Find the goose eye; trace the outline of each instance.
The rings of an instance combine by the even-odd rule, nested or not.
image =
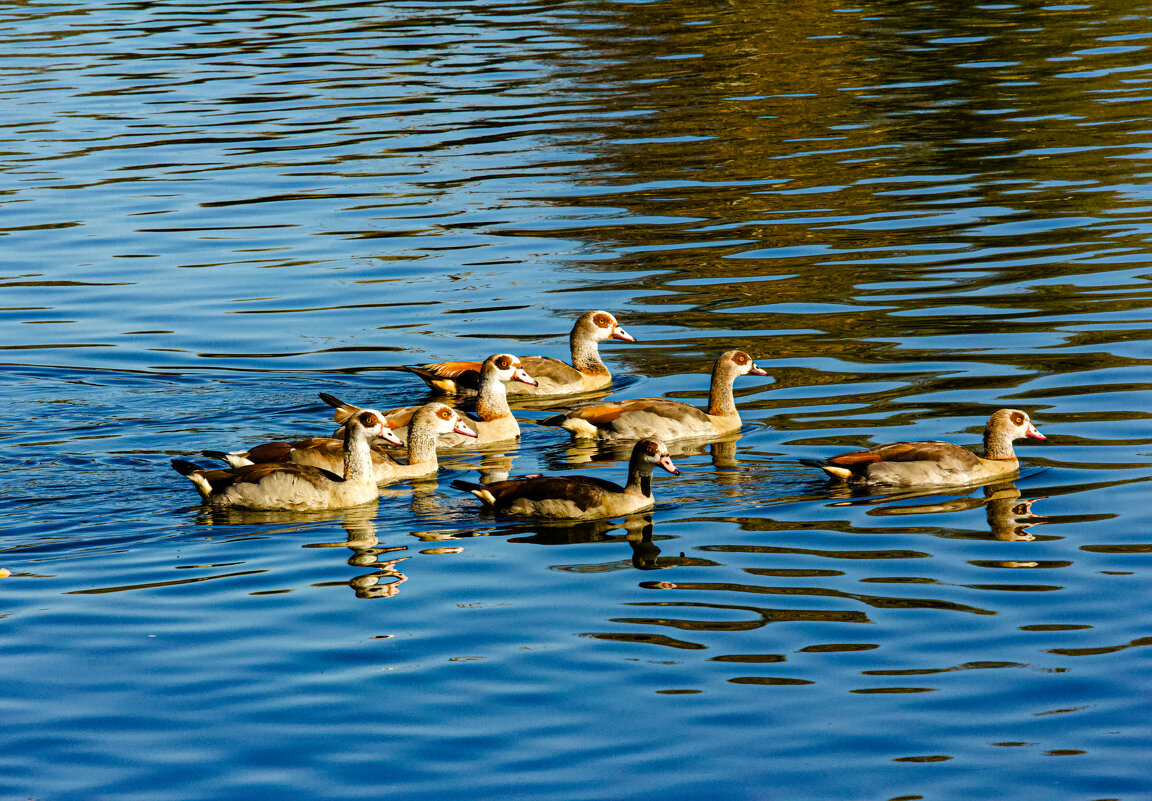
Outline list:
[[[610,316],[605,313],[599,313],[594,316],[593,320],[596,325],[601,328],[611,328],[614,322],[614,321]]]
[[[1025,417],[1022,413],[1018,412],[1014,412],[1011,417],[1013,423],[1018,426],[1022,425],[1024,423]]]
[[[360,424],[366,428],[371,428],[380,425],[381,423],[379,419],[376,415],[370,412],[362,412],[359,417]]]
[[[449,420],[452,416],[452,412],[446,407],[442,407],[438,410],[437,414],[441,419],[445,420]]]
[[[747,363],[751,359],[748,355],[742,352],[738,352],[734,357],[734,360],[739,364],[743,364]]]
[[[502,370],[508,370],[512,365],[512,361],[508,356],[504,355],[499,357],[496,361],[497,367]]]

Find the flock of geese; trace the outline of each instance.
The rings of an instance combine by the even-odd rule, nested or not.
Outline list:
[[[420,377],[434,393],[476,396],[474,418],[438,401],[382,411],[350,405],[324,392],[319,397],[332,407],[339,427],[332,436],[268,442],[241,451],[203,451],[228,466],[212,469],[181,459],[172,459],[174,469],[191,480],[206,505],[263,510],[308,510],[345,508],[376,500],[380,485],[435,474],[438,469],[437,451],[517,439],[521,430],[508,405],[508,395],[551,396],[572,395],[611,387],[612,377],[599,355],[598,344],[610,339],[636,342],[607,311],[588,311],[577,320],[570,335],[571,363],[548,357],[518,357],[502,352],[481,361],[450,361],[402,368]],[[624,486],[592,476],[529,476],[482,484],[456,479],[451,486],[470,493],[496,514],[562,520],[586,520],[627,515],[653,506],[651,479],[656,467],[679,476],[664,441],[716,437],[740,429],[741,421],[733,396],[734,380],[741,375],[767,375],[743,350],[722,353],[714,364],[707,408],[658,397],[584,402],[539,423],[567,430],[573,437],[635,442]],[[956,445],[938,441],[888,443],[819,460],[800,460],[839,480],[875,485],[916,486],[955,486],[982,483],[1011,475],[1019,468],[1012,441],[1024,437],[1044,439],[1024,411],[1003,408],[992,415],[984,431],[984,457]]]

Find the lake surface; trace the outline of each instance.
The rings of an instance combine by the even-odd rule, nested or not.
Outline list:
[[[562,2],[24,3],[0,8],[0,386],[0,569],[0,797],[54,799],[541,799],[1135,799],[1152,797],[1152,623],[1152,5],[1116,2],[1053,4]],[[571,322],[586,309],[609,309],[639,342],[602,345],[619,397],[664,396],[704,404],[712,360],[739,346],[769,373],[736,383],[744,424],[739,438],[674,448],[682,477],[657,476],[651,514],[574,527],[493,519],[448,482],[477,472],[588,472],[618,481],[627,449],[576,443],[537,422],[555,409],[519,402],[520,443],[446,457],[438,479],[390,486],[375,506],[322,514],[209,513],[169,460],[331,429],[319,391],[384,409],[429,398],[419,379],[386,367],[503,352],[566,357]],[[884,441],[939,438],[976,446],[989,413],[1003,406],[1027,410],[1048,441],[1019,443],[1020,477],[994,486],[924,494],[847,490],[798,462]]]

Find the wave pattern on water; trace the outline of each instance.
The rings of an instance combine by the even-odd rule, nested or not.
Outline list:
[[[987,797],[990,775],[1001,797],[1145,797],[1146,694],[1152,301],[1150,9],[1130,4],[948,7],[893,2],[780,6],[651,2],[228,2],[26,3],[0,9],[0,176],[0,387],[0,552],[6,733],[0,753],[0,795],[64,798],[350,798],[395,791],[407,798],[762,798],[766,787],[807,798]],[[538,422],[556,406],[517,400],[520,442],[444,456],[439,477],[388,487],[374,506],[319,514],[208,512],[169,459],[331,429],[320,391],[386,409],[429,397],[398,365],[511,351],[567,358],[571,321],[587,308],[611,309],[639,342],[603,344],[617,397],[662,396],[704,405],[716,354],[742,347],[770,374],[737,381],[740,435],[672,446],[681,477],[658,476],[651,513],[572,526],[498,519],[449,485],[458,476],[580,472],[622,481],[629,445],[576,443]],[[976,447],[990,411],[1023,407],[1050,439],[1018,445],[1020,476],[990,486],[887,492],[832,484],[798,460],[899,439],[944,439]]]

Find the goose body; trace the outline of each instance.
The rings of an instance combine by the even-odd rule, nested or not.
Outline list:
[[[662,398],[642,398],[618,401],[598,401],[580,405],[566,413],[543,419],[540,424],[559,426],[578,438],[615,439],[634,439],[649,437],[670,440],[682,438],[715,436],[740,429],[741,421],[733,396],[733,384],[736,377],[747,374],[766,375],[744,351],[732,350],[721,354],[713,368],[708,408],[704,409],[679,401]]]
[[[561,520],[588,520],[626,515],[651,507],[654,501],[651,489],[651,476],[655,467],[659,466],[673,475],[681,474],[672,462],[665,445],[660,441],[648,438],[637,442],[631,454],[627,481],[624,486],[592,476],[536,476],[482,484],[459,480],[451,482],[453,487],[469,492],[479,499],[485,507],[501,515]]]
[[[589,311],[578,318],[570,334],[571,364],[551,357],[531,356],[522,359],[523,369],[536,380],[535,384],[516,384],[508,386],[508,394],[540,396],[573,394],[601,389],[610,385],[612,380],[611,374],[599,356],[598,345],[609,338],[632,343],[637,340],[619,326],[614,316],[604,311]],[[417,375],[436,391],[447,394],[475,394],[479,392],[482,377],[480,361],[457,360],[408,367],[403,368]]]
[[[380,412],[364,408],[346,422],[343,444],[343,471],[338,473],[314,466],[289,463],[254,464],[222,469],[204,469],[180,458],[172,461],[173,469],[192,480],[204,502],[212,506],[264,510],[311,510],[344,508],[374,501],[380,494],[372,469],[370,443],[386,431],[386,420]]]
[[[436,445],[438,435],[451,433],[461,437],[476,437],[475,433],[457,411],[441,403],[434,402],[415,408],[405,421],[407,440],[407,463],[399,462],[378,445],[371,448],[371,457],[374,477],[377,483],[389,483],[434,474],[438,469]],[[244,451],[229,452],[205,451],[203,455],[222,459],[233,467],[264,463],[290,463],[320,468],[336,473],[343,472],[344,456],[342,440],[336,437],[313,437],[289,442],[268,442]],[[339,420],[346,421],[363,410],[322,392],[321,398],[337,409],[336,415]],[[404,444],[388,426],[386,441],[396,444]]]
[[[1001,409],[990,417],[984,430],[984,457],[979,456],[961,446],[941,441],[897,442],[877,445],[869,449],[845,453],[822,460],[800,460],[806,464],[820,468],[832,478],[869,485],[920,486],[955,486],[985,482],[1012,475],[1020,466],[1012,444],[1017,438],[1047,439],[1035,428],[1026,412],[1012,409]]]

